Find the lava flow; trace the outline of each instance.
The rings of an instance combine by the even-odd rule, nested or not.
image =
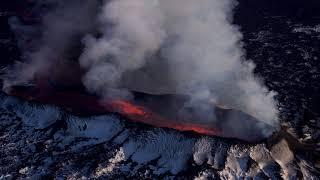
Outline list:
[[[183,113],[184,104],[189,101],[187,96],[179,95],[155,95],[138,92],[132,92],[133,98],[129,100],[101,100],[99,97],[77,90],[58,89],[51,84],[44,79],[37,81],[36,86],[27,87],[19,86],[13,86],[7,89],[7,94],[31,101],[46,104],[50,104],[58,106],[74,114],[87,116],[96,115],[100,115],[108,113],[117,113],[124,117],[130,121],[143,123],[157,127],[162,127],[175,129],[181,131],[191,131],[201,134],[235,138],[252,142],[260,141],[269,135],[260,130],[262,126],[265,129],[269,130],[274,128],[243,112],[231,109],[224,109],[212,104],[212,109],[215,113],[214,119],[210,119],[210,117],[202,116],[198,113],[191,110],[187,110],[187,115]]]
[[[140,106],[129,102],[130,101],[124,101],[119,100],[115,101],[111,101],[111,103],[105,103],[107,108],[109,105],[113,111],[123,115],[124,116],[131,120],[136,122],[140,122],[158,127],[163,127],[172,128],[181,131],[192,131],[200,134],[213,135],[217,135],[221,134],[219,130],[218,129],[210,128],[194,123],[194,124],[186,122],[180,122],[172,120],[167,119],[158,114],[155,113],[149,110],[145,107]]]
[[[78,115],[99,115],[111,112],[119,114],[131,121],[135,122],[139,122],[158,127],[162,127],[175,129],[181,131],[192,131],[200,134],[213,135],[221,135],[220,130],[213,128],[209,128],[204,126],[200,124],[192,123],[168,119],[164,117],[158,113],[154,112],[146,107],[134,103],[129,101],[121,100],[100,100],[98,97],[87,94],[76,92],[65,92],[57,91],[47,88],[50,86],[43,86],[42,84],[41,89],[32,87],[11,87],[8,94],[14,96],[30,101],[42,103],[55,105],[63,108],[66,110]]]

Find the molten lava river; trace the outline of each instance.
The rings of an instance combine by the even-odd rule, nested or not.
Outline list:
[[[267,135],[263,133],[260,129],[263,126],[270,129],[272,127],[262,122],[243,112],[230,109],[223,109],[215,106],[211,107],[215,110],[217,120],[206,120],[204,121],[198,117],[196,113],[189,115],[187,119],[178,113],[186,99],[175,95],[153,95],[134,92],[134,100],[104,100],[92,95],[75,91],[71,91],[57,90],[47,85],[40,85],[33,87],[10,87],[7,91],[8,94],[14,96],[30,101],[35,102],[55,105],[61,107],[65,110],[77,115],[99,115],[107,113],[115,113],[119,114],[129,121],[138,122],[158,127],[170,128],[182,131],[191,131],[199,134],[219,136],[222,137],[235,138],[251,142],[255,142],[264,139]]]

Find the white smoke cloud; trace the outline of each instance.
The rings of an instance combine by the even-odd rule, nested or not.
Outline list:
[[[82,82],[90,92],[98,94],[105,98],[129,98],[131,89],[156,94],[172,93],[189,95],[192,99],[184,105],[196,109],[198,113],[210,119],[215,120],[215,113],[210,104],[202,102],[210,102],[243,111],[272,126],[278,127],[277,110],[274,98],[275,93],[270,91],[263,85],[262,81],[253,74],[254,64],[245,59],[245,51],[242,46],[242,35],[238,26],[232,24],[233,18],[233,9],[238,3],[234,0],[118,0],[94,1],[57,1],[59,5],[54,12],[50,12],[44,19],[44,29],[43,38],[37,51],[30,54],[31,62],[21,68],[20,78],[26,74],[27,79],[32,79],[31,76],[55,65],[57,61],[67,61],[71,59],[67,56],[76,49],[80,65],[86,72],[82,78]],[[82,39],[84,48],[75,48],[73,44],[79,44],[78,39]]]
[[[99,18],[102,37],[98,38],[88,37],[85,41],[86,48],[80,59],[81,64],[89,70],[84,79],[84,83],[90,90],[100,93],[105,96],[115,95],[105,90],[111,87],[120,89],[125,84],[131,89],[139,89],[136,84],[146,87],[147,91],[152,93],[162,89],[164,93],[171,92],[190,95],[192,99],[186,106],[194,107],[206,113],[209,107],[200,106],[199,101],[211,99],[216,103],[247,112],[260,120],[272,125],[277,123],[277,111],[273,97],[274,93],[267,90],[262,84],[260,80],[253,76],[254,63],[244,60],[245,52],[241,44],[242,35],[238,27],[232,24],[232,12],[236,2],[232,0],[140,0],[115,0],[110,2],[106,1]],[[148,74],[142,67],[152,68],[155,63],[149,61],[164,61],[161,65],[165,67],[157,69]],[[159,83],[154,77],[166,76],[165,82]],[[128,84],[123,82],[123,78],[130,75]],[[149,58],[153,55],[159,56],[159,58]],[[145,76],[152,76],[146,81]],[[138,71],[138,73],[129,73],[132,71]]]
[[[106,2],[99,17],[101,28],[102,37],[98,38],[87,36],[84,40],[86,49],[80,58],[80,64],[89,70],[83,81],[89,90],[108,96],[114,97],[114,91],[120,92],[120,84],[122,76],[125,72],[136,70],[144,65],[147,57],[159,49],[165,37],[165,32],[162,28],[163,15],[156,3],[156,1],[144,0],[133,1],[131,0],[118,0],[116,1]]]

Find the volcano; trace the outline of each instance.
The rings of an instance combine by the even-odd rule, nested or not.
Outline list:
[[[204,104],[212,107],[212,111],[215,112],[215,118],[203,115],[193,108],[185,107],[185,104],[189,101],[189,97],[185,95],[169,94],[156,95],[142,92],[132,91],[133,98],[129,99],[102,99],[99,97],[80,90],[82,88],[67,88],[55,85],[48,80],[42,80],[30,86],[15,86],[7,87],[5,91],[10,95],[18,97],[33,102],[54,105],[62,108],[67,111],[80,116],[85,116],[102,115],[108,113],[115,113],[120,115],[129,121],[142,123],[157,127],[161,127],[175,129],[181,131],[191,131],[195,133],[200,134],[239,139],[250,142],[255,142],[260,141],[270,135],[261,130],[261,126],[268,132],[273,132],[275,128],[257,119],[250,115],[240,111],[232,109],[227,109],[208,102],[201,102]]]

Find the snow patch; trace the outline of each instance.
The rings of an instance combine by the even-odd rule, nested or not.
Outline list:
[[[185,168],[188,160],[192,157],[192,152],[194,140],[190,138],[186,138],[182,135],[177,133],[170,132],[166,132],[162,130],[157,130],[153,131],[148,131],[145,135],[141,136],[136,139],[132,139],[123,146],[124,152],[128,155],[132,154],[131,159],[135,162],[139,164],[146,164],[154,160],[158,159],[157,162],[158,169],[153,173],[158,174],[162,174],[169,171],[173,174],[177,174]]]
[[[123,125],[122,124],[118,118],[112,115],[106,115],[102,116],[95,116],[86,118],[82,118],[74,116],[70,116],[67,121],[68,126],[67,133],[74,137],[90,138],[94,138],[103,139],[104,141],[108,141],[123,129]]]
[[[127,129],[125,129],[120,135],[115,138],[113,142],[117,144],[121,144],[128,138],[129,134],[129,130]]]
[[[61,118],[62,114],[60,109],[56,107],[47,105],[38,105],[32,104],[28,102],[22,102],[16,98],[12,97],[7,97],[2,99],[1,107],[12,112],[16,113],[22,120],[25,125],[32,127],[36,129],[43,129],[51,125]]]
[[[206,160],[208,164],[213,165],[214,158],[213,156],[213,152],[215,147],[214,141],[213,143],[212,139],[206,138],[201,138],[195,143],[194,148],[193,158],[195,162],[198,165],[202,165]]]
[[[118,168],[118,164],[123,161],[125,160],[125,155],[122,148],[120,148],[116,153],[114,157],[110,159],[109,158],[109,162],[107,166],[105,167],[98,167],[95,174],[95,177],[98,178],[105,175],[109,174],[113,172],[115,168]]]
[[[293,28],[292,32],[295,33],[304,33],[309,35],[313,33],[313,32],[320,33],[320,25],[318,25],[314,27],[307,26],[305,27],[297,27]]]

